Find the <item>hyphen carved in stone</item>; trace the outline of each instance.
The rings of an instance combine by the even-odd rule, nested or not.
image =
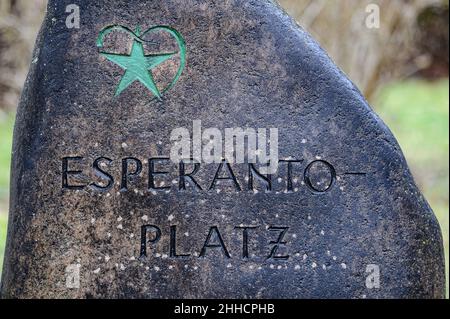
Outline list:
[[[68,29],[65,23],[69,1],[50,0],[46,17],[36,45],[33,63],[20,104],[15,128],[8,241],[0,294],[5,298],[231,298],[443,298],[445,289],[442,237],[434,214],[417,188],[396,140],[345,75],[334,65],[320,46],[272,1],[159,0],[155,1],[77,1],[81,13],[80,28]],[[277,174],[262,174],[260,165],[253,163],[204,163],[171,161],[171,131],[191,125],[195,120],[222,133],[225,128],[278,128],[279,163]]]

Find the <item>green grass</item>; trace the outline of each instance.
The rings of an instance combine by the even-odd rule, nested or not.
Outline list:
[[[7,225],[7,217],[8,197],[10,173],[10,158],[12,146],[12,140],[14,117],[12,114],[6,114],[0,110],[0,274],[1,274],[6,237]]]
[[[4,200],[8,195],[10,173],[10,157],[12,146],[12,136],[13,132],[14,116],[11,114],[6,114],[0,110],[0,200],[4,201]],[[1,205],[0,209],[2,209]]]
[[[4,214],[0,213],[0,274],[1,276],[3,262],[3,258],[5,249],[6,238],[7,224],[7,214]]]
[[[391,129],[398,140],[403,150],[415,177],[416,181],[428,200],[439,220],[443,233],[445,243],[447,268],[449,263],[449,168],[448,164],[449,156],[449,81],[445,80],[430,83],[416,80],[405,81],[390,84],[381,89],[374,103],[377,112]],[[10,154],[14,117],[0,112],[0,234],[0,265],[2,261],[6,231],[7,194],[9,181]]]
[[[449,79],[436,82],[427,82],[416,80],[412,80],[404,82],[398,82],[388,85],[381,90],[375,102],[377,112],[394,133],[402,148],[415,177],[417,183],[432,207],[440,223],[443,234],[446,253],[447,279],[447,288],[448,290],[449,241],[449,101]]]

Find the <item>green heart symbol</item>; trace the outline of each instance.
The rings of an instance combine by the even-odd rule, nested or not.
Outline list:
[[[154,96],[160,100],[162,99],[162,95],[172,88],[179,79],[186,65],[186,47],[185,42],[181,34],[173,28],[168,26],[155,26],[148,29],[142,33],[138,26],[134,32],[128,28],[120,25],[116,25],[106,27],[100,31],[97,41],[97,47],[103,48],[104,44],[104,39],[109,33],[116,32],[125,32],[133,38],[133,43],[130,55],[111,53],[101,51],[100,54],[112,62],[118,65],[125,70],[125,72],[116,91],[115,96],[120,95],[128,86],[137,81],[144,85]],[[148,42],[153,43],[144,39],[146,35],[155,32],[166,32],[174,38],[179,48],[179,52],[162,53],[145,55],[143,43]],[[156,85],[152,73],[152,69],[177,55],[180,54],[180,65],[175,76],[169,84],[160,91]]]

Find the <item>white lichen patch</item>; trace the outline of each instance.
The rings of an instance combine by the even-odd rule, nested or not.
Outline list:
[[[173,219],[174,221],[175,216],[174,218],[174,214],[173,216],[172,214],[168,216],[168,220],[170,223]]]
[[[102,269],[98,268],[94,270],[93,273],[95,274],[99,274],[101,270]]]
[[[347,269],[347,265],[345,263],[341,263],[341,267],[344,269]]]

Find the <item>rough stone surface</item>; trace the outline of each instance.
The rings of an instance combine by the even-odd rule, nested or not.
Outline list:
[[[49,2],[48,13],[39,36],[30,72],[18,112],[14,143],[9,231],[0,295],[5,298],[237,298],[440,298],[444,296],[444,263],[441,233],[432,211],[415,184],[398,144],[388,129],[374,113],[359,92],[311,37],[306,33],[272,1],[235,0],[77,1],[81,14],[81,29],[67,29],[66,8],[74,0]],[[195,177],[203,190],[195,192],[192,185],[181,192],[177,166],[157,163],[155,170],[171,172],[157,177],[157,184],[172,187],[163,191],[148,188],[149,158],[169,156],[171,131],[178,127],[191,128],[194,120],[202,120],[202,128],[279,128],[280,158],[302,160],[292,165],[292,188],[288,187],[287,163],[283,162],[272,179],[272,190],[267,192],[261,179],[249,191],[248,166],[236,164],[231,165],[240,189],[229,179],[209,189],[219,164],[203,165]],[[134,30],[139,25],[142,31],[157,25],[170,26],[181,33],[186,43],[186,67],[177,83],[158,100],[141,84],[136,81],[115,98],[115,90],[125,71],[101,55],[95,42],[101,30],[111,25],[122,25]],[[90,185],[79,190],[63,188],[63,158],[82,157],[68,162],[69,171],[80,170],[81,174],[69,173],[69,185],[108,182],[108,176],[93,168],[96,158],[106,157],[113,161],[97,163],[115,179],[112,187],[102,191]],[[162,88],[169,85],[182,60],[176,56],[153,70],[156,83]],[[128,53],[134,40],[121,32],[113,32],[105,37],[105,51]],[[126,190],[121,186],[122,158],[137,157],[142,163],[142,174],[128,178]],[[153,32],[154,41],[143,44],[147,53],[152,46],[172,43],[164,32]],[[145,240],[147,257],[141,254],[141,229],[149,230]],[[244,251],[244,230],[235,226],[256,226],[247,231],[248,259]],[[160,240],[154,244],[155,230],[144,225],[156,225],[161,231]],[[171,230],[175,230],[176,246],[171,240]],[[129,173],[138,167],[130,162]],[[220,244],[219,233],[224,247],[208,247]]]

